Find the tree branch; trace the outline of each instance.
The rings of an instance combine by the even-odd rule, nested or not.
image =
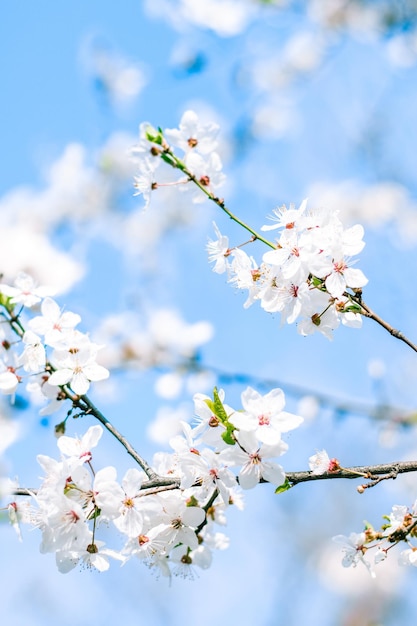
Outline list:
[[[79,396],[74,396],[64,387],[64,391],[67,396],[73,403],[73,405],[80,409],[84,414],[93,416],[121,443],[128,453],[139,465],[144,471],[150,480],[157,484],[160,478],[160,477],[150,466],[145,459],[140,456],[129,442],[105,416],[101,412],[92,402],[87,396],[77,397]]]
[[[334,479],[355,479],[362,478],[372,482],[364,485],[364,488],[372,486],[386,479],[394,479],[400,474],[404,473],[417,472],[417,461],[403,461],[384,464],[365,466],[355,466],[321,474],[314,474],[310,471],[306,471],[286,472],[286,477],[292,486],[305,482]],[[159,476],[155,474],[154,478],[147,481],[142,484],[140,491],[147,491],[146,495],[162,491],[180,488],[180,479]],[[37,495],[37,489],[20,487],[13,490],[13,494],[18,496],[29,495]],[[219,492],[215,489],[216,498]],[[269,482],[262,479],[262,483]]]
[[[105,416],[101,412],[91,401],[86,395],[80,397],[73,393],[70,387],[63,384],[60,388],[66,397],[72,402],[73,406],[81,410],[84,415],[92,415],[121,443],[132,458],[136,461],[146,474],[151,481],[157,481],[161,478],[150,466],[145,459],[140,456],[129,442]],[[13,331],[22,339],[25,330],[20,321],[20,312],[16,315],[4,305],[3,305],[9,317],[7,317],[3,314]],[[54,366],[48,361],[45,367],[45,372],[51,372],[55,371]]]
[[[219,198],[212,193],[207,186],[201,183],[194,174],[190,171],[182,160],[177,157],[168,144],[165,149],[165,153],[168,153],[175,163],[175,167],[181,170],[187,177],[189,181],[194,183],[200,190],[235,222],[249,232],[253,237],[253,241],[258,240],[262,242],[270,248],[275,249],[276,245],[263,237],[235,215],[226,207],[224,200]]]
[[[310,471],[292,472],[286,472],[286,476],[289,482],[294,486],[300,483],[322,480],[337,479],[357,479],[361,477],[372,481],[376,484],[384,479],[390,478],[395,479],[398,474],[417,471],[417,461],[407,461],[403,462],[396,462],[392,463],[367,466],[356,466],[322,474],[314,474]],[[383,476],[379,479],[376,479],[375,476]]]
[[[396,329],[386,322],[378,315],[367,305],[364,302],[360,301],[358,303],[362,308],[364,316],[369,318],[373,320],[383,327],[386,330],[394,337],[402,341],[407,345],[413,350],[417,353],[417,345],[410,341],[403,333]]]

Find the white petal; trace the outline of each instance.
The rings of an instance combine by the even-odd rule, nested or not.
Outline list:
[[[280,465],[270,462],[263,462],[262,464],[261,471],[262,477],[269,482],[277,486],[282,485],[285,481],[286,476],[284,470]]]
[[[49,376],[48,383],[51,385],[58,386],[67,384],[71,379],[73,375],[73,370],[67,368],[63,368],[65,369],[61,369],[54,371],[50,377]]]

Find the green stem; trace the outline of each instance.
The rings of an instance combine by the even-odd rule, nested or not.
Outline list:
[[[272,249],[276,249],[276,245],[263,237],[257,232],[254,230],[247,224],[234,215],[225,205],[224,201],[216,196],[204,185],[197,179],[195,175],[190,172],[183,161],[182,161],[168,148],[166,150],[175,161],[176,166],[186,175],[188,179],[196,185],[203,193],[229,216],[229,218],[253,235],[254,239],[260,241]]]

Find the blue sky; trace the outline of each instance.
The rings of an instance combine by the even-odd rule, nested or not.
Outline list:
[[[173,128],[188,107],[212,110],[224,132],[224,168],[229,177],[226,200],[239,216],[259,228],[276,205],[301,202],[306,195],[321,201],[314,185],[353,181],[368,191],[383,182],[398,185],[408,195],[407,222],[402,217],[403,206],[373,229],[370,216],[363,208],[367,244],[358,263],[370,280],[364,299],[395,326],[415,338],[415,237],[406,242],[400,231],[404,223],[412,233],[415,196],[416,65],[402,67],[389,62],[389,38],[328,34],[322,63],[313,71],[293,75],[286,85],[259,85],[260,68],[280,53],[283,58],[286,44],[298,33],[321,30],[294,10],[263,13],[244,33],[228,39],[191,24],[181,34],[161,19],[149,18],[142,3],[128,0],[119,6],[95,1],[55,5],[42,0],[3,8],[0,30],[2,96],[0,103],[3,153],[0,192],[2,196],[18,186],[45,189],[49,167],[71,142],[83,145],[91,166],[102,144],[117,130],[135,137],[142,120]],[[127,624],[212,624],[216,621],[284,625],[306,623],[330,626],[341,621],[346,608],[379,599],[389,626],[398,615],[407,616],[410,601],[397,600],[397,588],[383,600],[384,583],[364,581],[349,593],[334,588],[324,574],[321,559],[333,534],[360,530],[364,518],[378,522],[394,503],[413,503],[415,496],[405,485],[376,488],[360,498],[351,484],[302,486],[277,498],[265,487],[248,494],[246,511],[231,513],[228,529],[232,540],[230,550],[216,554],[211,570],[198,572],[194,581],[157,581],[140,563],[130,562],[122,569],[116,565],[106,574],[75,571],[65,576],[56,572],[52,556],[38,554],[39,533],[26,530],[24,544],[18,544],[7,525],[0,528],[3,621],[30,626],[105,624],[116,620]],[[392,405],[414,407],[415,357],[374,323],[365,320],[363,330],[340,329],[331,343],[321,336],[301,338],[294,327],[279,328],[279,320],[254,307],[243,311],[244,295],[236,292],[209,268],[204,248],[214,220],[235,244],[246,236],[207,203],[197,209],[191,225],[170,234],[157,248],[159,274],[149,276],[143,262],[122,252],[125,245],[102,235],[117,222],[110,219],[101,225],[60,223],[50,235],[57,246],[75,253],[86,266],[85,278],[59,300],[66,308],[80,311],[90,331],[103,315],[142,303],[175,307],[191,323],[207,318],[215,328],[215,337],[203,350],[203,361],[217,368],[300,384],[308,390],[376,402],[375,384],[367,374],[369,360],[378,359],[385,363],[384,392]],[[384,435],[391,447],[381,447],[381,426],[356,415],[338,419],[327,409],[316,420],[291,435],[287,469],[305,469],[309,455],[324,447],[348,465],[396,460],[416,448],[410,431]],[[146,425],[162,402],[152,391],[155,373],[125,376],[114,374],[117,397],[94,396],[120,428],[150,455],[156,446],[146,438]],[[93,49],[105,50],[141,68],[147,81],[138,98],[123,107],[111,107],[91,68]],[[41,425],[35,409],[19,416],[28,436],[9,450],[7,457],[11,473],[29,482],[40,474],[35,458],[37,453],[57,454],[52,429]],[[256,135],[254,119],[262,119],[262,106],[267,104],[290,122],[278,134],[272,125]],[[126,468],[126,456],[108,439],[103,445],[100,461]],[[125,188],[118,210],[123,216],[140,205],[141,199],[132,197],[133,187]],[[194,73],[172,59],[184,52],[199,62]],[[226,389],[230,400],[237,401],[243,386],[231,385]],[[415,576],[407,570],[405,590]]]

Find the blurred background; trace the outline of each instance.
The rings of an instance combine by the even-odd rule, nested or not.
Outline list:
[[[184,111],[191,108],[204,120],[220,124],[219,150],[228,180],[221,193],[230,209],[258,231],[274,208],[309,199],[309,206],[327,206],[338,212],[345,225],[364,224],[366,245],[357,264],[369,279],[363,300],[392,325],[416,341],[415,294],[417,227],[417,2],[409,1],[347,0],[164,0],[126,1],[119,6],[94,0],[56,5],[40,0],[4,6],[0,22],[2,172],[0,179],[0,268],[7,283],[23,270],[55,289],[60,306],[82,315],[81,329],[106,346],[100,362],[112,371],[109,380],[93,386],[91,398],[147,459],[167,445],[182,420],[192,421],[194,392],[209,393],[215,383],[226,390],[226,402],[238,408],[241,393],[249,383],[263,393],[279,385],[287,395],[287,409],[305,414],[306,422],[287,439],[291,448],[282,463],[287,471],[308,469],[308,457],[323,447],[344,466],[416,459],[417,448],[415,433],[417,372],[414,353],[368,319],[361,330],[338,328],[332,342],[321,336],[300,337],[295,326],[280,327],[279,316],[269,315],[256,306],[243,310],[244,296],[208,266],[205,245],[214,236],[213,219],[234,246],[248,238],[209,201],[196,206],[170,190],[157,190],[145,211],[143,198],[134,194],[135,163],[131,156],[142,120],[167,129],[177,127]],[[19,543],[4,514],[0,530],[1,615],[4,622],[33,626],[113,623],[162,625],[230,623],[270,625],[391,626],[406,623],[415,613],[416,570],[397,567],[395,553],[378,567],[375,581],[364,568],[344,569],[332,535],[362,531],[364,519],[379,527],[394,503],[412,505],[416,496],[413,474],[357,494],[354,481],[331,481],[300,485],[278,497],[267,484],[245,494],[246,509],[228,514],[229,549],[216,553],[210,570],[195,572],[194,580],[157,580],[138,560],[102,573],[75,570],[64,576],[56,571],[53,555],[39,554],[40,533],[23,528],[23,543]],[[23,390],[12,406],[6,396],[0,406],[0,476],[18,477],[21,485],[36,487],[42,472],[35,459],[39,452],[59,458],[53,428],[66,414],[43,416]],[[116,441],[105,435],[94,457],[98,467],[113,464],[121,477],[131,463]],[[68,424],[68,435],[83,434],[91,424],[87,418]],[[263,246],[255,244],[252,253],[260,260]]]

